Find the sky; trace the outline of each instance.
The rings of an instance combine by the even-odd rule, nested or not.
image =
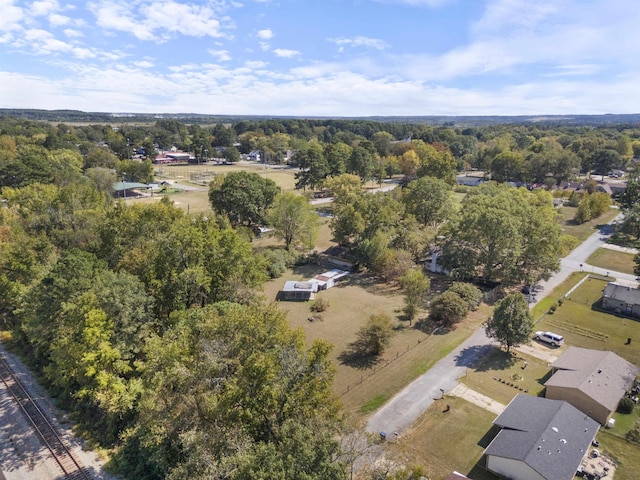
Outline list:
[[[334,116],[514,115],[640,113],[640,2],[634,0],[39,0],[0,0],[0,108],[70,109],[94,112],[133,113],[196,113],[217,115]]]

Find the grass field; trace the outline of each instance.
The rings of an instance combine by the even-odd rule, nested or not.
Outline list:
[[[378,284],[373,277],[361,274],[353,274],[333,288],[319,293],[317,298],[325,298],[329,303],[329,308],[320,314],[322,319],[309,322],[311,302],[278,302],[280,307],[288,312],[287,318],[293,327],[303,329],[309,343],[316,339],[324,339],[335,345],[332,357],[337,370],[333,389],[340,397],[347,411],[366,414],[374,410],[462,342],[489,316],[489,307],[483,304],[478,311],[472,313],[452,331],[444,334],[430,335],[434,327],[428,326],[422,330],[401,320],[404,299],[398,287]],[[390,316],[396,327],[391,343],[382,357],[375,359],[354,355],[350,344],[356,340],[357,333],[371,314],[383,312]],[[264,293],[267,302],[276,301],[277,295],[286,280],[304,280],[326,269],[318,266],[303,266],[287,273],[282,277],[266,283]]]
[[[576,207],[563,206],[560,210],[560,214],[562,215],[561,223],[564,234],[570,235],[578,239],[580,243],[587,239],[595,230],[600,225],[606,224],[615,218],[620,212],[618,209],[610,209],[599,217],[588,222],[579,225],[574,222],[573,219],[577,210]]]
[[[605,248],[600,248],[587,259],[586,263],[602,268],[629,274],[633,275],[634,273],[633,269],[635,265],[634,260],[634,254],[630,253],[613,250]]]
[[[564,336],[566,343],[586,348],[612,351],[636,365],[640,365],[640,322],[593,310],[592,305],[598,300],[607,281],[593,278],[589,278],[575,292],[558,307],[554,314],[545,315],[536,326],[536,330],[549,330]],[[632,339],[631,344],[626,345],[628,337]]]
[[[517,393],[527,393],[534,396],[540,395],[544,388],[544,383],[549,377],[550,370],[546,362],[519,352],[516,357],[496,347],[474,368],[469,370],[466,376],[462,378],[462,382],[470,388],[506,405],[510,402]],[[522,368],[527,361],[526,368]]]
[[[423,465],[429,478],[442,479],[454,470],[468,475],[475,480],[490,480],[498,478],[478,466],[484,450],[492,438],[492,423],[496,415],[459,398],[448,397],[444,400],[436,402],[414,423],[412,427],[400,436],[398,440],[389,443],[390,451],[409,465],[414,464]],[[444,413],[445,403],[450,406],[450,410]]]
[[[199,165],[157,165],[154,169],[154,176],[158,179],[167,179],[178,180],[188,182],[192,174],[206,174],[212,178],[212,176],[233,172],[242,171],[253,172],[257,173],[263,177],[271,179],[284,191],[292,191],[295,187],[295,170],[287,168],[265,168],[264,165],[243,162],[238,164],[228,165],[217,164]]]

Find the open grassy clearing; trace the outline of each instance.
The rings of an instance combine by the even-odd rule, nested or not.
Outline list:
[[[597,267],[634,275],[634,254],[604,248],[600,248],[588,258],[586,263]]]
[[[462,342],[489,316],[489,307],[483,304],[478,311],[472,313],[451,332],[432,335],[433,327],[426,321],[422,322],[422,329],[401,320],[404,299],[398,287],[377,283],[374,277],[362,274],[355,274],[345,279],[334,288],[320,292],[317,297],[327,299],[330,308],[320,314],[323,319],[310,321],[312,302],[278,302],[280,307],[288,312],[288,320],[292,326],[304,330],[309,343],[316,339],[324,339],[335,345],[332,355],[337,370],[333,390],[339,395],[348,411],[365,414],[374,410]],[[382,358],[376,359],[354,355],[350,344],[356,340],[357,333],[371,314],[386,312],[397,326],[390,345]],[[286,280],[303,280],[323,271],[327,268],[309,264],[286,273],[283,277],[267,282],[263,291],[267,301],[276,301],[277,295]]]
[[[273,180],[283,191],[291,191],[295,189],[295,170],[288,168],[267,168],[263,165],[243,162],[238,164],[228,165],[217,164],[197,165],[158,165],[154,166],[154,174],[157,179],[169,179],[189,182],[191,175],[204,174],[211,177],[227,173],[240,171],[253,172],[257,173],[263,177]]]
[[[531,310],[531,314],[535,322],[542,316],[546,314],[551,306],[557,304],[558,300],[564,296],[567,292],[588,274],[581,272],[574,272],[563,282],[559,285],[549,294],[538,303]]]
[[[591,306],[599,300],[606,281],[593,278],[589,278],[558,307],[554,314],[546,314],[535,327],[539,330],[549,330],[564,336],[566,343],[586,348],[612,351],[636,365],[640,365],[640,322],[610,314],[592,310]],[[631,344],[626,345],[628,337],[632,339]]]
[[[599,217],[578,225],[573,220],[578,207],[563,206],[560,210],[561,217],[561,223],[564,234],[570,235],[578,239],[580,243],[587,239],[599,226],[606,224],[615,218],[620,212],[618,209],[610,209]]]
[[[423,465],[429,478],[441,479],[455,470],[468,475],[475,480],[484,480],[497,479],[497,477],[482,469],[479,464],[484,450],[492,438],[492,425],[495,415],[460,398],[446,397],[446,399],[436,402],[404,433],[397,440],[393,440],[388,443],[390,451],[401,459],[407,465],[417,464]],[[451,407],[448,412],[444,412],[447,404]]]
[[[474,390],[506,405],[510,402],[517,393],[526,393],[537,397],[544,389],[544,382],[550,377],[550,369],[545,361],[520,353],[516,355],[508,354],[503,350],[496,347],[484,357],[478,365],[468,371],[466,375],[461,379],[463,383]],[[526,361],[528,363],[523,370]]]
[[[159,202],[162,198],[167,197],[178,207],[191,214],[198,214],[212,211],[212,208],[208,198],[208,191],[181,191],[165,194],[159,194],[157,193],[152,196],[140,197],[126,200],[131,205],[141,203],[150,203]]]

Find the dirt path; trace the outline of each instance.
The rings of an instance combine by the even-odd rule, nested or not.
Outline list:
[[[2,434],[0,441],[0,470],[8,480],[56,480],[62,478],[62,471],[49,452],[42,444],[39,438],[20,410],[2,382],[0,382],[0,427]],[[94,480],[111,480],[115,479],[104,471],[104,461],[94,452],[85,447],[84,442],[75,436],[72,430],[73,426],[67,415],[56,407],[18,357],[8,352],[0,342],[0,351],[31,396],[36,400],[40,408],[56,428],[60,436],[72,450],[74,455],[83,464]]]

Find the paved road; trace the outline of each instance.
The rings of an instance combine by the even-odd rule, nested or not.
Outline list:
[[[456,387],[458,380],[483,354],[489,350],[494,342],[486,337],[481,327],[460,346],[437,363],[427,372],[409,385],[390,400],[369,419],[367,426],[368,432],[401,432],[410,426],[435,400]],[[537,301],[541,300],[572,273],[581,269],[605,275],[607,271],[586,264],[586,259],[594,252],[603,245],[612,232],[612,227],[608,225],[591,236],[562,260],[560,270],[547,281],[541,283],[543,289],[538,295]],[[610,274],[619,280],[636,281],[632,275],[611,271]]]

